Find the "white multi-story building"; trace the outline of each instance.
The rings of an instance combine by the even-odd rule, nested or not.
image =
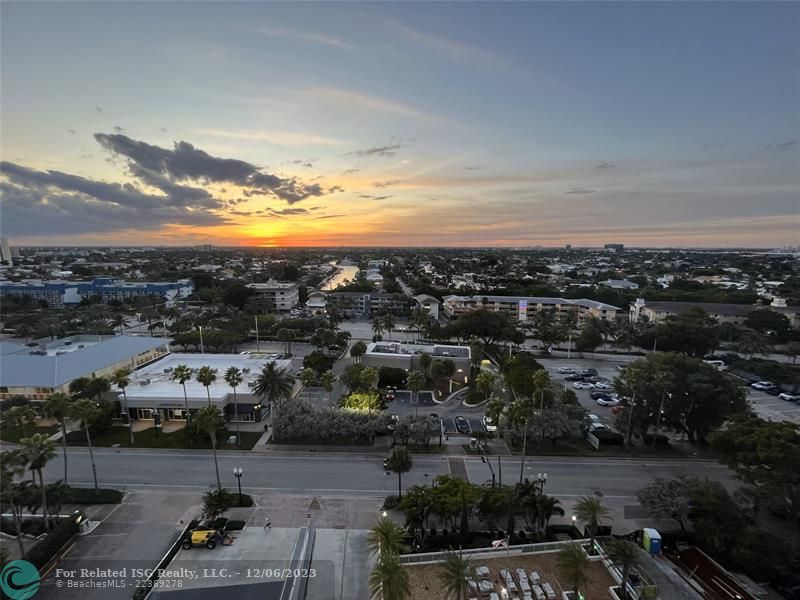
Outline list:
[[[484,309],[496,312],[503,312],[521,322],[529,320],[533,312],[553,310],[557,316],[574,315],[578,324],[591,317],[612,321],[616,320],[617,312],[621,309],[611,305],[588,299],[573,299],[542,297],[490,296],[475,295],[471,296],[462,296],[450,295],[443,298],[442,307],[445,315],[452,318],[461,316],[477,309]]]
[[[280,282],[271,279],[265,283],[252,283],[247,285],[248,288],[256,293],[259,302],[263,303],[264,308],[274,312],[285,313],[289,312],[299,304],[299,285],[294,282]]]

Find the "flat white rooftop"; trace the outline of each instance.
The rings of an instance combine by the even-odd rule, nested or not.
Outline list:
[[[132,374],[130,385],[125,389],[129,399],[140,398],[176,398],[183,399],[183,387],[177,382],[172,380],[172,375],[176,366],[185,365],[194,371],[192,379],[186,382],[186,392],[189,399],[198,399],[207,400],[206,388],[196,380],[197,370],[204,366],[208,366],[216,370],[217,380],[209,387],[208,392],[212,400],[222,400],[232,393],[232,389],[224,379],[224,372],[233,365],[243,371],[243,382],[237,389],[237,394],[244,395],[251,393],[247,382],[254,381],[265,365],[269,362],[275,362],[280,369],[288,369],[291,365],[291,360],[272,360],[265,357],[255,357],[237,354],[206,354],[176,353],[167,355]]]

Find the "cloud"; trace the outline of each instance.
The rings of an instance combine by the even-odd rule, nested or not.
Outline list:
[[[480,166],[468,166],[464,167],[464,170],[468,171],[479,170],[483,168]]]
[[[374,188],[385,188],[390,187],[397,184],[402,183],[402,180],[386,180],[384,181],[377,181],[372,184]]]
[[[377,156],[392,157],[396,155],[398,150],[404,147],[402,144],[392,144],[383,146],[371,147],[347,153],[345,155],[368,156]],[[356,169],[352,171],[357,171],[361,169]]]
[[[163,133],[167,133],[167,129],[164,127],[160,127],[160,131]]]
[[[116,133],[124,133],[126,130],[122,127],[118,126],[114,126],[113,129]]]
[[[606,162],[600,163],[602,164],[597,165],[596,169],[602,169],[600,170],[606,169],[610,169],[615,168],[616,165]]]
[[[361,198],[375,200],[384,200],[389,199],[393,197],[392,195],[388,195],[378,196],[366,194],[359,194],[360,199]]]
[[[765,149],[778,151],[787,150],[792,148],[797,145],[797,141],[791,140],[779,144],[773,145],[765,145]]]
[[[244,196],[269,195],[292,204],[313,196],[325,195],[319,183],[307,184],[293,178],[283,178],[267,172],[246,161],[215,157],[185,141],[176,142],[171,150],[139,141],[124,135],[96,133],[94,137],[100,145],[112,153],[126,159],[132,175],[140,179],[145,179],[153,186],[155,181],[165,185],[175,182],[218,183],[232,183],[244,188]]]
[[[448,122],[447,119],[433,115],[395,101],[358,92],[327,87],[311,87],[306,93],[324,101],[341,103],[351,108],[357,107],[378,112],[387,113],[423,121],[444,123]]]
[[[307,214],[308,210],[301,208],[286,208],[277,210],[273,209],[268,209],[269,214],[280,217],[300,215]]]
[[[72,134],[77,134],[76,130],[72,129],[68,129],[68,132]]]
[[[294,146],[317,145],[328,146],[343,145],[345,141],[315,134],[301,132],[281,131],[231,131],[209,128],[194,129],[195,133],[217,137],[253,141],[260,141],[283,146]]]
[[[342,172],[344,174],[353,174],[361,171],[361,169],[359,168],[350,168],[352,169],[348,169]]]
[[[314,43],[321,44],[326,46],[351,50],[357,48],[350,43],[328,35],[309,32],[300,31],[283,27],[264,26],[254,30],[258,33],[272,37],[295,40]]]
[[[568,194],[590,194],[595,193],[595,190],[581,187],[574,187],[569,191],[563,193]]]
[[[338,218],[346,216],[347,215],[341,214],[333,214],[331,215],[327,215],[316,217],[316,219],[327,219]]]
[[[100,113],[102,113],[104,112],[102,108],[98,106],[95,106],[95,110]]]

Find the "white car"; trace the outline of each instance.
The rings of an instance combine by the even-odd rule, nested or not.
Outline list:
[[[751,388],[762,391],[773,389],[776,387],[773,383],[766,381],[761,381],[751,384]]]
[[[574,368],[570,367],[558,367],[556,370],[557,373],[562,374],[573,374],[576,372]]]
[[[493,422],[491,418],[485,415],[481,421],[484,427],[487,432],[497,432],[497,426]]]
[[[587,382],[576,382],[573,384],[573,388],[578,390],[583,389],[591,389],[595,386],[591,383]]]
[[[605,380],[601,380],[603,381],[598,381],[595,385],[596,390],[597,389],[612,389],[613,387],[613,382]]]
[[[785,401],[796,402],[800,402],[800,394],[796,394],[785,392],[778,394],[778,398]]]
[[[606,406],[610,407],[617,406],[620,404],[619,400],[613,398],[607,397],[596,398],[597,405]]]

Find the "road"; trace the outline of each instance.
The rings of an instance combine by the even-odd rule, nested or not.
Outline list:
[[[382,468],[382,456],[361,454],[257,453],[219,452],[219,466],[223,485],[233,489],[237,486],[231,470],[236,467],[244,468],[243,489],[254,494],[275,493],[313,495],[372,495],[383,496],[396,492],[397,479],[392,475],[387,475]],[[653,477],[670,477],[682,471],[731,484],[730,472],[718,463],[707,461],[604,459],[551,457],[528,457],[525,462],[527,475],[546,471],[549,475],[548,493],[566,497],[598,492],[611,497],[631,497]],[[121,487],[130,490],[175,491],[192,492],[206,490],[215,483],[212,454],[200,451],[132,450],[96,449],[95,454],[100,486]],[[428,482],[435,475],[449,473],[452,460],[463,461],[470,480],[477,484],[492,479],[487,466],[477,457],[415,456],[412,470],[403,477],[404,487]],[[70,483],[91,485],[91,468],[86,449],[70,449]],[[503,457],[503,472],[514,478],[519,478],[519,457]],[[45,479],[52,481],[60,478],[63,470],[61,459],[53,459],[45,470]]]

